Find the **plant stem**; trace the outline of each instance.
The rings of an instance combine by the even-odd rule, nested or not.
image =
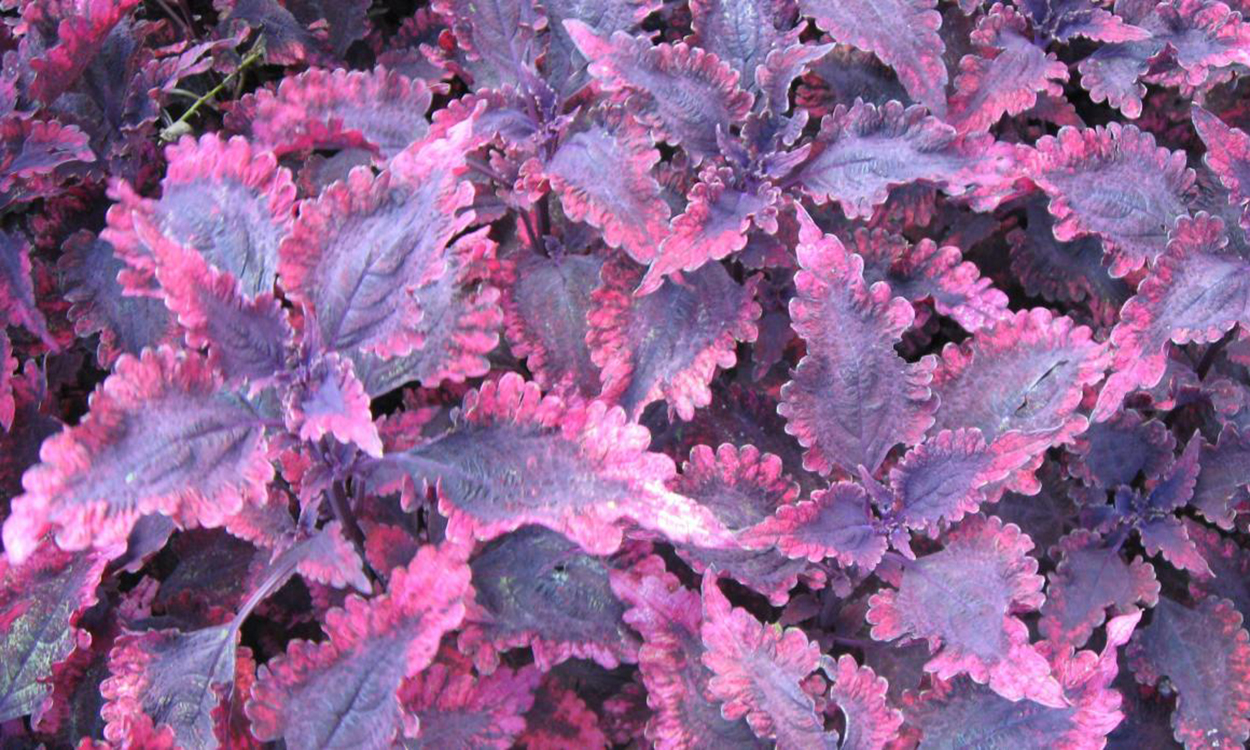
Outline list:
[[[353,545],[361,560],[362,565],[368,577],[375,583],[380,583],[379,577],[369,564],[366,555],[364,543],[364,535],[356,519],[348,501],[345,484],[342,480],[335,480],[332,484],[331,491],[328,493],[331,507],[335,517],[340,522],[343,532]]]
[[[160,136],[162,142],[173,142],[190,130],[188,122],[207,102],[215,97],[249,66],[264,56],[264,42],[262,34],[257,39],[236,70],[227,75],[219,84],[201,96],[172,124],[161,131]]]

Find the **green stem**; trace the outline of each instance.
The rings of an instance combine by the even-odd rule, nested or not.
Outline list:
[[[264,56],[263,34],[257,39],[243,59],[237,69],[224,78],[219,84],[201,96],[183,113],[179,119],[161,131],[160,137],[163,142],[172,142],[190,131],[188,122],[207,102],[215,97],[249,66]]]

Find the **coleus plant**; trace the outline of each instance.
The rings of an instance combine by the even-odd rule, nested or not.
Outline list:
[[[1250,141],[1250,5],[1232,0],[677,0],[435,0],[429,4],[358,0],[0,0],[0,518],[0,739],[6,747],[585,748],[1236,747],[1250,738]]]

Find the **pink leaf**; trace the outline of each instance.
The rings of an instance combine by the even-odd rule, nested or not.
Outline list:
[[[888,686],[886,680],[878,676],[868,667],[858,665],[852,656],[844,655],[837,659],[835,671],[831,675],[833,682],[829,697],[838,707],[845,717],[846,725],[845,735],[840,746],[845,750],[881,750],[896,739],[903,720],[902,715],[888,704],[886,694]]]
[[[416,720],[400,703],[397,693],[403,680],[419,673],[431,664],[442,635],[461,624],[469,591],[469,569],[454,548],[437,549],[425,545],[407,568],[397,569],[390,579],[387,592],[368,601],[352,595],[343,608],[330,610],[324,624],[328,639],[320,643],[295,639],[284,653],[261,667],[245,712],[253,723],[253,733],[264,742],[283,738],[290,746],[389,748],[400,733],[409,738],[417,733]]]
[[[1121,320],[1112,331],[1110,339],[1115,351],[1114,370],[1100,393],[1093,415],[1096,420],[1106,420],[1118,409],[1124,397],[1134,389],[1154,387],[1164,374],[1169,343],[1213,343],[1240,322],[1250,322],[1250,263],[1229,247],[1223,220],[1200,211],[1194,218],[1179,219],[1162,255],[1121,311]]]
[[[1210,597],[1199,602],[1196,608],[1191,609],[1164,597],[1154,609],[1151,624],[1139,632],[1128,648],[1129,663],[1139,683],[1154,685],[1166,676],[1178,696],[1172,725],[1176,740],[1194,748],[1215,748],[1243,744],[1250,736],[1250,661],[1250,637],[1242,626],[1242,617],[1226,600]]]
[[[894,69],[908,94],[938,116],[945,115],[946,99],[944,90],[948,79],[947,70],[942,58],[946,48],[938,31],[942,23],[941,15],[936,11],[936,0],[887,0],[883,2],[844,2],[840,0],[801,0],[800,7],[805,14],[814,18],[818,26],[835,40],[875,54],[880,60]]]
[[[1196,129],[1207,149],[1203,159],[1205,164],[1214,171],[1224,186],[1230,191],[1229,202],[1234,206],[1240,206],[1242,211],[1240,224],[1244,228],[1250,231],[1250,135],[1239,129],[1229,127],[1219,117],[1195,104],[1192,108],[1192,118]]]
[[[753,97],[739,87],[738,73],[715,55],[682,43],[653,46],[645,38],[633,37],[619,31],[604,39],[582,21],[566,20],[564,27],[590,63],[589,71],[610,91],[624,91],[631,94],[630,110],[661,139],[683,147],[696,163],[719,152],[717,132],[728,132],[730,125],[743,118],[750,111]]]
[[[306,377],[286,394],[286,407],[287,427],[305,440],[317,440],[326,434],[332,434],[340,442],[357,445],[370,456],[381,457],[383,450],[381,440],[370,410],[370,400],[362,385],[355,375],[350,361],[333,354],[327,354],[312,363]]]
[[[415,743],[407,743],[410,748],[487,748],[509,750],[527,725],[523,717],[533,704],[541,673],[532,665],[516,670],[504,667],[487,676],[477,677],[464,665],[439,661],[422,673],[404,682],[399,694],[404,709],[417,717],[420,728]]]
[[[1026,168],[1029,177],[1050,196],[1050,213],[1056,218],[1054,237],[1065,242],[1090,233],[1101,235],[1109,252],[1114,251],[1111,275],[1119,278],[1160,256],[1165,248],[1168,232],[1178,218],[1188,213],[1187,198],[1196,177],[1186,165],[1185,153],[1156,146],[1154,136],[1135,127],[1112,122],[1109,126],[1082,130],[1064,126],[1056,136],[1044,136],[1038,142]]]
[[[1107,607],[1113,607],[1120,613],[1135,612],[1138,602],[1150,608],[1158,602],[1160,587],[1152,566],[1139,557],[1126,564],[1115,549],[1104,545],[1099,535],[1086,530],[1078,530],[1065,537],[1050,554],[1060,561],[1055,572],[1050,574],[1046,601],[1042,608],[1041,632],[1047,639],[1076,647],[1084,645],[1095,629],[1103,624]]]
[[[279,272],[288,295],[314,316],[322,344],[331,351],[361,349],[386,358],[408,354],[422,346],[425,338],[418,333],[424,310],[412,292],[436,282],[447,272],[449,242],[474,220],[474,212],[466,209],[474,197],[471,183],[461,180],[466,152],[473,142],[472,120],[452,129],[446,139],[431,138],[410,147],[394,158],[386,170],[376,177],[366,168],[355,168],[346,180],[331,185],[318,199],[304,202],[293,232],[280,249]]]
[[[781,632],[763,625],[743,609],[732,607],[720,590],[714,573],[703,578],[703,620],[701,632],[706,651],[702,655],[702,661],[715,675],[708,682],[708,694],[722,702],[722,715],[729,720],[745,718],[758,738],[776,740],[779,748],[837,748],[837,736],[826,734],[811,697],[804,692],[801,682],[819,665],[820,651],[798,628]]]
[[[849,472],[862,464],[874,472],[896,443],[917,443],[931,424],[937,403],[931,396],[929,383],[935,362],[931,356],[918,363],[907,363],[892,348],[915,317],[913,309],[905,300],[893,296],[888,284],[879,282],[869,287],[863,279],[863,259],[849,252],[834,235],[826,235],[800,210],[801,231],[797,257],[803,270],[796,274],[797,295],[790,301],[791,325],[807,342],[807,353],[794,372],[792,381],[783,387],[779,413],[787,419],[786,430],[808,449],[804,457],[804,468],[827,475],[836,464]]]
[[[707,406],[712,399],[708,386],[718,368],[728,369],[736,363],[736,342],[756,340],[760,306],[753,300],[759,279],[756,275],[739,286],[721,264],[709,264],[677,280],[666,281],[657,292],[641,297],[633,295],[643,275],[640,269],[619,256],[601,269],[602,286],[594,291],[588,338],[593,362],[602,368],[604,398],[618,402],[635,419],[649,403],[663,398],[680,418],[689,421],[697,407]]]
[[[780,507],[774,516],[761,522],[746,535],[747,543],[753,546],[762,543],[776,544],[786,556],[820,562],[827,558],[835,558],[844,565],[856,565],[868,570],[875,568],[886,551],[887,541],[884,531],[873,514],[865,492],[858,484],[840,481],[825,490],[815,491],[809,500]]]
[[[432,91],[423,81],[379,67],[369,71],[310,69],[296,76],[284,78],[275,92],[264,90],[243,98],[233,115],[235,128],[248,129],[254,143],[282,155],[290,152],[365,146],[374,149],[389,159],[425,137],[429,129],[425,114],[432,100]]]
[[[181,356],[166,348],[145,351],[141,357],[122,356],[112,374],[91,396],[89,413],[78,426],[68,428],[45,442],[40,452],[41,464],[29,470],[22,479],[26,492],[13,501],[13,510],[3,529],[5,547],[12,559],[25,560],[46,530],[53,529],[59,547],[72,550],[123,543],[136,520],[148,512],[163,512],[183,526],[218,526],[245,504],[259,501],[274,470],[265,455],[266,443],[258,415],[230,394],[219,392],[220,382],[199,355]]]
[[[873,625],[872,637],[877,640],[894,640],[904,635],[929,639],[931,650],[942,649],[924,668],[945,680],[963,672],[1011,701],[1030,698],[1046,705],[1063,706],[1061,690],[1043,656],[1029,643],[1027,627],[1015,614],[1036,609],[1044,601],[1042,576],[1036,574],[1038,562],[1027,554],[1034,543],[1014,525],[1003,526],[998,519],[973,516],[947,534],[944,550],[905,565],[898,589],[887,588],[872,596],[867,619]]]

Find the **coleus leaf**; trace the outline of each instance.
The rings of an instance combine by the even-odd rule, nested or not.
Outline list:
[[[278,246],[291,231],[296,188],[287,169],[278,166],[273,154],[253,147],[247,140],[238,137],[226,140],[214,134],[206,134],[197,141],[188,135],[165,151],[169,166],[161,181],[162,195],[159,199],[142,198],[124,180],[113,183],[110,194],[117,203],[108,210],[108,224],[101,237],[112,244],[116,253],[136,271],[120,279],[131,293],[142,292],[155,267],[154,250],[139,237],[136,221],[145,220],[169,240],[200,252],[208,264],[237,278],[248,298],[272,291],[278,264]]]
[[[471,2],[467,0],[438,0],[431,5],[435,11],[448,18],[457,43],[457,53],[465,55],[471,60],[481,60],[492,67],[491,84],[495,87],[518,84],[530,75],[539,52],[535,39],[538,30],[547,22],[532,0],[489,0],[485,2]],[[476,87],[481,88],[481,81],[475,80]]]
[[[447,271],[447,246],[475,218],[474,212],[466,209],[473,199],[473,184],[461,180],[465,155],[473,140],[471,119],[448,130],[448,138],[431,137],[403,151],[376,177],[366,168],[355,168],[346,180],[329,186],[320,197],[303,203],[293,232],[280,248],[279,271],[289,297],[302,305],[314,317],[321,344],[331,351],[363,350],[385,358],[409,354],[424,344],[418,329],[424,313],[412,292],[441,278]]]
[[[106,552],[65,552],[49,541],[43,541],[23,563],[14,563],[11,552],[0,558],[0,621],[4,626],[0,641],[0,719],[6,721],[30,714],[40,715],[52,689],[48,680],[56,664],[66,658],[81,640],[90,643],[90,636],[78,627],[82,614],[96,602],[96,592],[110,555]]]
[[[987,130],[1005,114],[1016,115],[1034,107],[1039,91],[1060,98],[1063,93],[1062,84],[1068,80],[1067,66],[1054,55],[1033,43],[1027,21],[1011,7],[996,4],[978,22],[970,40],[976,52],[964,56],[959,63],[960,73],[955,82],[955,93],[951,98],[947,120],[961,132],[976,132]]]
[[[1188,538],[1187,529],[1172,513],[1188,504],[1192,497],[1200,467],[1198,462],[1203,441],[1193,438],[1183,453],[1159,479],[1148,483],[1149,492],[1138,506],[1135,522],[1147,555],[1161,554],[1174,566],[1201,575],[1210,575],[1210,569],[1192,541]],[[1118,505],[1125,491],[1122,487],[1116,499]]]
[[[219,747],[214,731],[214,711],[222,702],[222,692],[233,689],[237,658],[249,658],[246,652],[236,655],[238,632],[232,623],[185,633],[173,629],[121,635],[109,656],[110,677],[101,684],[100,691],[107,701],[101,712],[107,723],[105,737],[121,744],[141,731],[137,724],[148,723],[149,727],[171,729],[178,746],[205,748]]]
[[[751,109],[753,96],[740,88],[737,72],[713,54],[681,43],[653,46],[645,38],[633,37],[619,30],[606,39],[580,20],[564,21],[566,30],[590,63],[589,70],[608,91],[623,91],[629,94],[631,111],[661,139],[683,147],[696,163],[719,152],[716,133],[729,131],[730,125],[742,119]]]
[[[632,258],[643,263],[651,261],[667,231],[670,209],[662,198],[660,185],[649,173],[659,157],[644,129],[620,116],[598,122],[565,138],[542,171],[561,200],[566,215],[573,220],[584,221],[601,230],[608,246],[624,249]],[[540,167],[535,160],[522,169],[532,171]],[[602,171],[603,165],[614,165],[606,175]]]
[[[137,212],[132,215],[133,229],[140,242],[149,249],[156,263],[155,271],[165,303],[184,330],[184,337],[189,348],[208,348],[210,364],[221,373],[228,384],[244,381],[263,383],[285,369],[287,350],[293,336],[286,312],[270,292],[261,292],[250,298],[245,296],[238,281],[230,274],[211,267],[199,252],[170,240],[146,217]]]
[[[307,62],[312,58],[320,57],[321,48],[328,36],[327,29],[321,24],[311,29],[278,0],[213,0],[220,19],[218,29],[219,34],[231,33],[244,35],[248,29],[258,30],[264,34],[265,43],[264,52],[266,62],[278,65],[294,65]]]
[[[905,564],[897,589],[886,588],[871,597],[867,620],[873,625],[871,633],[875,640],[894,640],[904,635],[928,639],[931,650],[942,649],[924,668],[945,680],[963,672],[1011,701],[1029,698],[1045,705],[1063,707],[1062,690],[1051,675],[1046,659],[1029,643],[1027,626],[1014,614],[1037,609],[1046,598],[1042,595],[1043,578],[1036,574],[1037,561],[1027,554],[1034,543],[1014,525],[1005,526],[995,517],[972,516],[947,533],[944,550]]]
[[[621,618],[626,609],[613,592],[609,583],[610,562],[587,554],[566,537],[539,526],[526,526],[493,542],[470,561],[476,595],[469,605],[457,647],[473,659],[481,672],[490,673],[499,665],[499,654],[511,648],[531,647],[538,668],[545,672],[569,658],[591,658],[608,669],[636,660],[638,643]]]
[[[565,98],[570,97],[590,79],[586,71],[587,61],[564,25],[564,21],[570,19],[583,21],[599,35],[610,35],[616,31],[633,33],[644,19],[659,8],[659,3],[654,0],[624,0],[606,3],[595,0],[546,0],[541,4],[548,21],[549,36],[544,68],[549,82],[560,82],[558,89]]]
[[[1058,41],[1067,43],[1077,36],[1104,42],[1121,42],[1139,40],[1151,36],[1148,31],[1128,24],[1125,20],[1098,6],[1096,0],[1024,0],[1017,5],[1028,15],[1034,26]]]
[[[587,336],[593,362],[601,368],[604,398],[617,401],[635,419],[649,403],[662,399],[684,420],[692,419],[695,408],[706,406],[712,398],[708,386],[717,368],[731,368],[736,362],[736,341],[754,341],[758,335],[756,323],[762,308],[753,300],[760,277],[751,277],[742,285],[736,283],[722,264],[708,264],[678,280],[669,279],[655,292],[639,298],[633,294],[643,276],[641,269],[618,255],[601,269],[602,286],[592,293],[593,306],[589,318],[591,329]]]
[[[806,559],[789,557],[769,542],[760,543],[748,532],[733,546],[714,547],[691,545],[675,545],[676,554],[698,574],[713,570],[732,578],[741,585],[766,597],[772,606],[782,606],[789,602],[791,591],[801,580],[811,587],[820,588],[828,578],[821,569],[808,563]]]
[[[778,508],[775,515],[758,524],[745,535],[748,545],[775,544],[786,556],[818,562],[831,557],[846,565],[856,565],[868,570],[874,569],[880,561],[888,545],[882,526],[873,514],[866,491],[856,483],[838,482],[826,489],[813,492],[810,499]]]
[[[1212,575],[1196,574],[1190,577],[1189,592],[1194,599],[1200,600],[1211,596],[1227,598],[1243,617],[1250,608],[1250,562],[1250,555],[1233,540],[1224,536],[1217,531],[1199,522],[1186,519],[1185,524],[1188,537],[1192,540],[1199,553],[1208,563]]]
[[[425,117],[434,93],[426,83],[380,66],[368,71],[329,70],[314,68],[295,76],[284,78],[275,91],[262,90],[243,98],[231,116],[233,126],[250,134],[253,143],[271,150],[279,156],[296,151],[363,147],[375,150],[386,159],[394,157],[411,144],[425,138],[430,127]]]
[[[611,572],[612,585],[618,596],[631,606],[623,617],[643,638],[644,642],[638,653],[639,669],[648,692],[648,702],[655,712],[646,724],[645,735],[663,750],[686,748],[693,750],[710,750],[721,747],[762,748],[767,744],[756,737],[742,718],[726,719],[707,691],[708,681],[716,675],[701,660],[705,650],[701,633],[702,611],[699,594],[681,586],[676,577],[666,571],[662,560],[655,556],[642,559],[631,570]]]
[[[792,505],[798,497],[799,488],[783,471],[781,458],[772,454],[763,454],[753,446],[749,445],[738,448],[730,444],[722,444],[715,451],[707,444],[693,447],[679,475],[668,482],[674,492],[693,499],[713,512],[720,522],[731,532],[744,531],[769,518],[778,508]]]
[[[925,442],[911,449],[889,473],[890,487],[895,498],[889,509],[891,518],[912,529],[926,528],[931,536],[937,536],[940,522],[955,523],[966,514],[975,513],[986,498],[982,488],[1005,477],[1020,462],[1016,456],[999,454],[985,442],[983,435],[975,428],[942,430]]]
[[[1069,473],[1089,485],[1110,489],[1133,483],[1140,472],[1150,478],[1162,474],[1173,460],[1176,441],[1163,422],[1156,419],[1145,421],[1135,410],[1123,410],[1107,421],[1092,424],[1086,432],[1076,440],[1070,449],[1078,459],[1068,464]]]
[[[1250,485],[1250,430],[1243,435],[1234,424],[1225,424],[1214,446],[1203,445],[1201,455],[1201,466],[1194,489],[1192,504],[1205,518],[1227,530],[1232,530],[1236,513],[1233,507],[1233,502],[1241,489]]]
[[[715,55],[739,73],[739,79],[745,87],[754,84],[757,70],[772,51],[793,45],[797,40],[798,30],[793,27],[793,19],[785,17],[782,5],[765,0],[695,0],[691,5],[691,27],[699,46]]]
[[[659,288],[665,277],[675,273],[693,271],[710,261],[719,260],[746,247],[748,230],[755,215],[773,207],[777,197],[775,190],[766,185],[753,192],[732,188],[732,170],[725,168],[707,168],[700,176],[700,180],[689,190],[685,211],[673,219],[670,229],[660,246],[638,290],[638,294],[648,294]]]
[[[71,87],[93,61],[112,29],[139,4],[139,0],[77,0],[53,8],[52,13],[63,12],[63,16],[44,19],[56,23],[56,44],[28,63],[35,74],[29,93],[31,97],[49,105]]]
[[[802,682],[820,664],[820,649],[796,628],[782,632],[764,625],[744,609],[732,607],[717,584],[717,575],[713,572],[703,578],[703,620],[700,629],[705,649],[701,657],[703,664],[715,674],[707,683],[708,694],[722,703],[722,715],[729,720],[744,718],[758,738],[776,740],[778,748],[836,748],[837,735],[826,733],[812,699],[803,689]]]
[[[882,62],[892,67],[911,98],[923,104],[936,115],[944,116],[946,104],[945,87],[949,77],[942,56],[947,48],[938,32],[943,21],[936,9],[936,0],[889,0],[885,2],[844,2],[840,0],[800,0],[799,4],[804,14],[814,18],[817,25],[835,40],[875,54]]]
[[[79,337],[100,333],[96,356],[98,366],[108,368],[123,354],[137,355],[145,348],[177,343],[180,331],[176,318],[159,299],[125,295],[117,278],[127,265],[117,257],[111,244],[86,230],[80,230],[66,240],[58,267],[65,280],[65,297],[71,304],[68,314]]]
[[[1014,181],[1015,150],[1008,144],[997,143],[987,134],[959,136],[953,127],[928,114],[923,106],[905,107],[895,100],[877,106],[858,100],[850,107],[840,104],[822,120],[820,133],[815,138],[812,156],[793,178],[808,195],[820,202],[835,200],[849,218],[869,218],[886,200],[892,187],[919,181],[930,182],[952,196],[971,194],[983,208],[992,208],[1004,185]]]
[[[1234,63],[1245,64],[1249,58],[1245,49],[1250,37],[1250,27],[1226,3],[1201,0],[1170,0],[1166,2],[1142,4],[1151,11],[1133,22],[1149,35],[1141,40],[1103,45],[1080,63],[1081,83],[1095,102],[1106,101],[1131,119],[1141,116],[1145,86],[1139,79],[1147,75],[1166,84],[1196,86],[1205,83],[1214,71]]]
[[[18,365],[17,359],[13,356],[12,344],[6,332],[0,327],[0,430],[7,432],[12,428],[16,412],[16,403],[13,392],[13,378]]]
[[[553,673],[549,673],[543,680],[535,697],[534,705],[526,715],[526,730],[520,739],[519,746],[525,750],[561,750],[572,747],[583,748],[590,750],[607,750],[610,744],[600,725],[599,717],[573,688],[567,685]]]
[[[916,444],[932,423],[937,403],[931,396],[929,385],[935,361],[931,356],[917,363],[907,363],[893,349],[916,314],[907,301],[893,296],[888,284],[879,282],[869,287],[863,279],[863,259],[847,250],[836,236],[824,234],[802,209],[798,209],[801,228],[797,253],[801,270],[795,277],[797,293],[790,303],[791,325],[807,343],[807,353],[793,373],[793,379],[783,387],[778,412],[787,419],[786,430],[807,448],[803,462],[806,469],[828,475],[836,465],[851,473],[862,464],[872,473],[895,444]]]
[[[1229,191],[1229,203],[1242,209],[1240,225],[1250,231],[1250,135],[1237,128],[1229,127],[1218,116],[1195,104],[1192,108],[1192,117],[1195,128],[1207,148],[1203,161],[1218,176],[1220,181]]]
[[[22,561],[32,553],[43,534],[52,529],[59,546],[68,551],[123,543],[139,516],[153,512],[165,513],[184,527],[217,526],[244,504],[259,501],[274,471],[265,454],[266,442],[260,416],[238,398],[220,391],[220,380],[200,355],[181,355],[165,348],[145,351],[138,359],[125,354],[117,363],[115,371],[92,395],[89,414],[78,424],[45,441],[40,453],[41,463],[23,476],[25,493],[13,501],[13,509],[2,530],[6,551],[12,560]]]
[[[533,705],[541,673],[535,666],[530,665],[514,670],[503,666],[488,676],[475,676],[465,663],[437,661],[425,671],[404,682],[399,694],[404,709],[419,719],[419,732],[416,738],[402,740],[405,750],[432,750],[444,748],[489,748],[509,750],[526,727],[524,715]]]
[[[1250,722],[1246,717],[1250,699],[1250,636],[1242,626],[1242,617],[1227,600],[1211,597],[1201,600],[1194,609],[1164,597],[1154,609],[1151,624],[1139,632],[1127,649],[1129,663],[1139,683],[1154,685],[1166,676],[1178,695],[1172,726],[1176,740],[1190,747],[1215,747],[1243,744],[1250,735]]]
[[[1050,198],[1049,210],[1055,218],[1054,237],[1065,242],[1090,233],[1101,235],[1108,251],[1112,252],[1111,276],[1120,277],[1156,259],[1164,250],[1168,234],[1177,219],[1188,213],[1187,198],[1196,176],[1186,165],[1185,153],[1156,146],[1154,136],[1135,127],[1112,123],[1104,127],[1079,130],[1072,127],[1061,128],[1057,136],[1041,137],[1025,168],[1029,176]]]
[[[593,255],[559,255],[548,258],[535,254],[525,254],[521,259],[505,258],[503,262],[501,287],[507,337],[514,355],[526,358],[527,367],[539,387],[562,397],[579,395],[588,399],[598,394],[600,387],[599,373],[586,342],[592,290],[598,285],[603,258]]]
[[[480,231],[462,238],[448,249],[446,272],[437,280],[413,291],[413,298],[422,311],[421,321],[412,331],[423,341],[421,348],[407,355],[383,360],[375,354],[356,351],[351,353],[357,375],[371,396],[391,391],[408,382],[418,381],[427,388],[435,388],[446,382],[460,383],[468,378],[486,375],[491,365],[488,356],[497,346],[504,315],[499,303],[500,290],[482,280],[486,268],[494,266],[495,244]]]
[[[926,237],[913,245],[904,238],[881,229],[871,230],[861,228],[848,238],[848,249],[863,258],[865,281],[870,287],[881,280],[888,283],[892,293],[916,304],[930,298],[936,311],[952,318],[967,330],[973,332],[1009,316],[1007,296],[983,276],[975,263],[965,260],[959,248],[949,245],[940,246]]]
[[[858,665],[852,656],[844,655],[838,658],[830,673],[833,683],[828,697],[840,710],[845,717],[846,727],[840,747],[846,750],[881,750],[898,738],[899,729],[903,721],[901,713],[889,705],[886,696],[888,686],[885,679],[877,676],[870,667]]]
[[[93,162],[97,159],[89,145],[87,135],[76,127],[65,125],[55,120],[38,120],[16,114],[0,117],[0,206],[54,194],[64,179],[58,168],[78,162]]]
[[[1105,545],[1099,534],[1083,529],[1066,536],[1051,552],[1051,556],[1059,561],[1055,572],[1050,574],[1046,602],[1042,605],[1041,633],[1051,641],[1078,647],[1084,645],[1095,629],[1103,624],[1107,607],[1113,607],[1121,614],[1133,612],[1139,603],[1151,608],[1157,603],[1161,586],[1155,576],[1153,567],[1139,556],[1126,564],[1115,547]]]
[[[16,233],[0,231],[0,328],[9,325],[21,325],[34,335],[52,343],[47,327],[47,321],[37,305],[31,273],[30,247],[25,237]]]
[[[370,410],[370,399],[363,386],[354,373],[351,361],[330,353],[316,359],[307,370],[302,380],[287,392],[285,398],[287,428],[305,440],[319,440],[323,435],[331,434],[342,443],[358,445],[366,454],[380,458],[383,452],[382,442]]]
[[[1017,312],[1010,318],[982,330],[961,345],[947,344],[934,375],[933,389],[942,403],[936,414],[935,430],[977,428],[996,455],[1015,450],[1026,456],[1038,455],[1048,446],[1069,442],[1087,426],[1086,418],[1076,413],[1085,387],[1098,383],[1111,360],[1105,346],[1092,340],[1091,331],[1064,317],[1056,318],[1045,308]]]
[[[623,412],[598,400],[587,405],[566,403],[554,396],[543,397],[537,386],[510,372],[467,395],[455,427],[440,437],[402,452],[390,453],[372,468],[369,484],[381,491],[398,489],[411,481],[437,486],[440,512],[449,518],[446,533],[454,541],[490,540],[528,524],[539,524],[567,536],[591,554],[610,554],[620,546],[623,532],[617,523],[627,517],[676,541],[699,541],[716,546],[726,538],[714,516],[691,501],[669,492],[663,485],[676,471],[670,458],[646,451],[650,436],[645,428],[627,422]]]
[[[397,568],[391,575],[386,593],[367,601],[352,594],[343,607],[331,610],[324,619],[328,640],[318,643],[295,639],[284,654],[262,666],[245,709],[254,733],[263,742],[281,738],[294,747],[328,747],[389,748],[398,736],[413,737],[417,729],[415,718],[401,704],[397,694],[403,680],[419,673],[431,664],[442,636],[462,622],[471,575],[460,551],[453,547],[438,548],[426,545],[406,568]]]
[[[1052,655],[1057,676],[1062,681],[1069,703],[1058,706],[1042,705],[1030,700],[1011,701],[985,687],[961,677],[920,695],[919,699],[907,697],[904,712],[907,722],[920,730],[924,745],[942,748],[963,746],[967,744],[1002,743],[1012,747],[1050,747],[1080,750],[1105,747],[1107,735],[1125,718],[1119,710],[1121,695],[1109,686],[1116,676],[1118,648],[1127,642],[1141,616],[1139,612],[1113,619],[1108,625],[1108,642],[1101,653],[1061,651]]]
[[[1138,288],[1136,296],[1127,302],[1121,312],[1121,320],[1112,331],[1111,340],[1115,353],[1114,370],[1100,393],[1093,415],[1098,421],[1109,418],[1132,389],[1154,387],[1164,375],[1169,343],[1207,343],[1216,341],[1239,322],[1250,323],[1250,263],[1228,246],[1228,237],[1222,219],[1200,212],[1193,218],[1182,218],[1177,222],[1163,253]]]

